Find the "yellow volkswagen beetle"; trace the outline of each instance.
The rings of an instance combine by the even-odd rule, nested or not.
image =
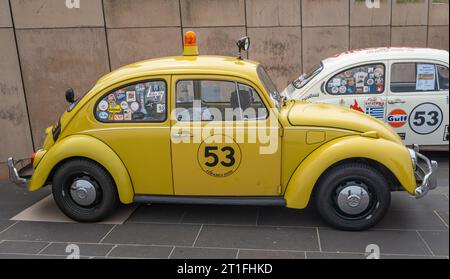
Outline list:
[[[178,203],[280,206],[302,209],[313,199],[320,214],[332,226],[346,230],[363,230],[375,225],[385,214],[389,206],[391,191],[405,190],[419,198],[435,187],[437,163],[420,154],[418,148],[408,149],[392,129],[380,121],[362,113],[332,105],[290,100],[279,94],[262,66],[256,62],[232,57],[198,55],[195,32],[188,32],[185,37],[185,45],[182,56],[153,59],[125,66],[102,77],[84,97],[75,100],[72,89],[65,93],[70,105],[53,127],[49,127],[43,148],[34,153],[30,165],[8,159],[10,179],[18,185],[28,185],[29,191],[35,191],[46,185],[52,185],[53,196],[60,209],[72,219],[83,222],[97,222],[111,214],[119,203]],[[246,36],[238,41],[239,53],[248,49],[250,41]]]

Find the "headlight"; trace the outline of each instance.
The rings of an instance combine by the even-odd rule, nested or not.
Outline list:
[[[416,170],[417,164],[417,158],[416,151],[412,149],[408,148],[408,149],[412,163],[414,171]]]

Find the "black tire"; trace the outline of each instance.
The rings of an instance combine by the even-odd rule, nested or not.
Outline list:
[[[58,168],[53,178],[52,190],[54,199],[61,211],[70,218],[76,221],[83,222],[97,222],[103,220],[114,212],[119,203],[116,187],[114,181],[106,170],[98,164],[92,161],[84,159],[74,159],[65,163]],[[94,186],[96,195],[92,204],[83,206],[76,202],[71,195],[70,189],[73,182],[81,179],[88,181]]]
[[[329,170],[322,176],[318,182],[315,202],[319,213],[326,222],[337,229],[352,231],[358,231],[367,229],[377,224],[383,218],[390,206],[391,192],[387,180],[380,172],[366,164],[358,163],[345,163]],[[369,197],[367,207],[360,207],[365,210],[357,214],[349,214],[346,210],[342,210],[342,203],[338,202],[339,193],[347,193],[342,189],[349,185],[355,185],[365,190]]]

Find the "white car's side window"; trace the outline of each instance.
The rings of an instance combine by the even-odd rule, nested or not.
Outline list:
[[[367,94],[380,94],[384,92],[385,86],[385,68],[384,64],[378,63],[376,64],[372,64],[359,66],[343,71],[329,79],[326,86],[326,90],[329,94],[338,95]]]
[[[449,68],[441,65],[438,65],[436,66],[438,78],[438,89],[441,90],[448,90],[449,88]]]
[[[394,63],[391,68],[391,77],[390,88],[393,93],[413,92],[427,92],[443,90],[448,90],[448,67],[443,66],[430,63],[420,63],[408,62],[406,63]]]

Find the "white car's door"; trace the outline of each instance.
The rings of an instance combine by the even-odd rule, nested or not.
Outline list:
[[[417,144],[430,148],[448,145],[448,124],[449,120],[448,101],[449,96],[448,87],[448,65],[443,64],[431,61],[394,60],[389,62],[390,72],[390,85],[388,89],[387,120],[388,124],[392,126],[404,140],[406,145]]]
[[[385,89],[386,79],[385,80],[386,61],[375,61],[369,63],[361,64],[344,69],[329,76],[326,80],[322,90],[324,94],[320,98],[319,102],[331,103],[353,109],[370,115],[382,121],[386,120],[385,119],[387,94]]]

